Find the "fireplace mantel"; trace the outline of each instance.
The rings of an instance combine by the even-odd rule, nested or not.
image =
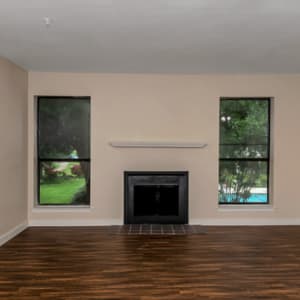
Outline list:
[[[152,141],[112,141],[108,143],[110,146],[120,148],[204,148],[208,145],[206,143],[196,142],[172,142]]]

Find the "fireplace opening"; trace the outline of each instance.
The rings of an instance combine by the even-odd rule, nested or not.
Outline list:
[[[134,185],[134,216],[154,216],[158,215],[165,216],[171,215],[178,216],[179,210],[179,202],[178,204],[179,196],[179,185],[173,185],[167,184],[163,185]]]
[[[125,193],[124,198],[125,203],[124,220],[124,224],[141,224],[145,223],[158,224],[164,224],[168,223],[177,224],[188,224],[188,172],[183,171],[179,172],[130,172],[126,171],[124,174],[124,188]]]

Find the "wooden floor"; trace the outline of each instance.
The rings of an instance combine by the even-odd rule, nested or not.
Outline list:
[[[114,299],[143,300],[158,299],[163,300],[168,299],[237,299],[241,300],[252,299],[295,299],[300,300],[300,227],[206,227],[206,234],[200,235],[162,236],[113,235],[109,227],[79,228],[30,228],[0,248],[0,300],[25,300],[48,299],[55,300],[66,299],[71,300]]]

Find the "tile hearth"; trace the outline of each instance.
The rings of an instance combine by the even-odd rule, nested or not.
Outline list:
[[[132,235],[185,235],[202,234],[206,234],[205,226],[197,225],[172,224],[127,224],[129,225],[115,226],[117,234]]]

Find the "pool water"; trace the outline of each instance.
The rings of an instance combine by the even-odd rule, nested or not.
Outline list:
[[[251,194],[251,196],[244,202],[245,201],[241,200],[241,203],[268,203],[268,199],[267,194],[263,194],[255,193],[256,194]],[[227,202],[220,202],[223,203],[230,203],[234,196],[233,194],[228,194],[227,197]]]

